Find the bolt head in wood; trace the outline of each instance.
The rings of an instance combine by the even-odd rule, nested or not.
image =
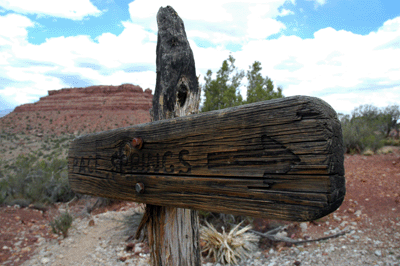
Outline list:
[[[142,183],[136,183],[135,187],[136,191],[136,192],[141,194],[144,193],[144,184]]]
[[[143,145],[143,141],[142,138],[138,137],[139,138],[133,138],[132,142],[132,146],[135,148],[140,150],[141,149]]]

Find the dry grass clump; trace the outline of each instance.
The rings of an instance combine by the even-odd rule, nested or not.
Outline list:
[[[247,231],[251,229],[251,225],[241,228],[240,227],[242,223],[237,225],[227,233],[222,226],[222,233],[219,233],[214,227],[206,221],[206,226],[202,226],[200,229],[200,236],[204,244],[202,252],[207,253],[207,257],[213,257],[215,261],[224,264],[237,264],[242,259],[249,258],[252,252],[256,250],[258,246],[259,236],[258,236]]]

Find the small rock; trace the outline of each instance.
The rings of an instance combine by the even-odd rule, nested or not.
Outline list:
[[[335,215],[333,217],[335,221],[340,222],[341,220],[341,218],[340,218]]]
[[[294,264],[296,266],[300,266],[301,264],[301,262],[299,261],[295,261]]]
[[[42,258],[41,261],[42,264],[47,264],[50,260],[51,259],[44,257],[46,258]]]
[[[126,246],[125,250],[128,251],[126,252],[132,251],[135,246],[135,243],[128,243]]]
[[[376,256],[381,257],[382,256],[382,252],[380,250],[376,250],[374,253]]]
[[[21,249],[22,252],[27,252],[31,251],[31,248],[28,246]]]
[[[273,254],[274,252],[275,251],[271,248],[269,251],[269,254]]]
[[[91,219],[88,224],[90,226],[94,226],[95,224],[94,220],[92,219]]]
[[[287,232],[285,231],[283,231],[278,233],[275,235],[278,237],[287,237]]]
[[[347,221],[343,221],[339,226],[341,227],[345,227],[348,223]]]
[[[141,253],[142,252],[142,248],[141,245],[136,245],[134,249],[134,253],[137,254]]]
[[[358,217],[361,216],[362,213],[361,210],[357,210],[354,214]]]
[[[307,223],[303,222],[301,224],[300,222],[300,227],[302,231],[302,232],[306,232],[307,230]]]
[[[124,262],[128,259],[127,258],[125,255],[124,257],[120,257],[117,259],[123,262]]]

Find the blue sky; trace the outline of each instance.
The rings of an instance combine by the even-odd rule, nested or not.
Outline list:
[[[319,97],[328,102],[338,112],[347,113],[362,104],[373,104],[379,107],[400,103],[400,1],[356,0],[304,0],[238,1],[208,0],[193,2],[173,0],[169,1],[155,0],[150,1],[84,0],[0,0],[0,110],[11,108],[21,104],[33,102],[46,95],[48,90],[95,85],[119,85],[123,83],[131,83],[154,90],[156,77],[155,70],[155,53],[157,38],[156,14],[160,6],[171,5],[184,21],[187,35],[195,57],[196,67],[201,83],[208,69],[215,73],[230,53],[235,57],[237,67],[246,71],[255,60],[262,62],[262,74],[270,77],[276,86],[281,86],[285,96],[304,95]],[[240,91],[245,96],[246,90],[244,85]]]

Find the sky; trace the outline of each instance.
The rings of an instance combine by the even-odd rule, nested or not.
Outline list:
[[[236,59],[235,65],[246,72],[255,60],[261,63],[263,76],[271,78],[275,86],[282,87],[284,96],[303,95],[318,97],[326,101],[339,113],[349,113],[359,105],[370,104],[380,107],[396,104],[400,105],[400,1],[396,0],[241,0],[234,1],[222,0],[185,1],[141,0],[130,1],[118,0],[0,0],[0,110],[11,109],[19,105],[38,101],[40,97],[46,96],[48,90],[96,85],[116,85],[130,83],[154,90],[156,78],[155,70],[157,34],[156,14],[161,6],[171,5],[183,20],[189,42],[194,54],[197,74],[202,85],[207,69],[217,72],[223,61],[231,55]],[[240,93],[246,98],[246,91],[244,78]]]

